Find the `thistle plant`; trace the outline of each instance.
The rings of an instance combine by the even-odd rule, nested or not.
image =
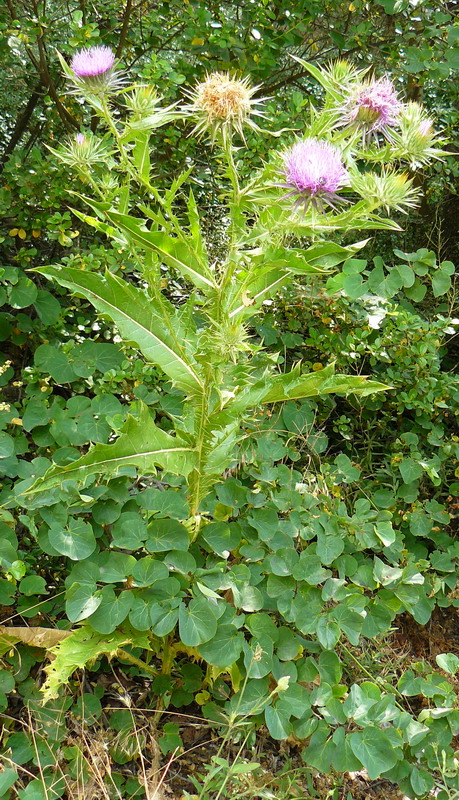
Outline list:
[[[413,614],[418,624],[426,624],[437,591],[424,573],[418,550],[407,556],[402,531],[392,525],[395,514],[360,495],[351,506],[320,494],[320,482],[285,465],[251,464],[239,482],[232,479],[213,490],[229,469],[241,463],[242,440],[250,435],[252,418],[266,406],[299,400],[329,394],[361,396],[390,388],[362,376],[335,374],[333,363],[309,374],[300,364],[285,372],[252,336],[251,322],[279,290],[297,281],[319,281],[344,264],[342,279],[352,270],[368,229],[400,230],[389,214],[411,208],[417,197],[411,169],[441,155],[432,123],[421,107],[396,99],[397,114],[385,114],[382,100],[395,103],[392,90],[341,62],[324,71],[303,63],[324,88],[322,109],[312,109],[302,128],[273,151],[270,139],[263,169],[243,182],[240,167],[253,136],[266,137],[252,119],[268,112],[247,79],[217,72],[190,90],[184,103],[165,106],[152,86],[129,83],[117,74],[114,54],[89,51],[63,66],[72,92],[78,91],[98,120],[97,133],[83,129],[53,153],[81,178],[84,188],[77,216],[112,241],[137,266],[133,277],[54,264],[37,271],[93,304],[143,360],[159,369],[183,400],[183,411],[169,411],[159,422],[147,402],[134,401],[121,431],[114,414],[110,442],[97,444],[71,463],[55,464],[42,478],[25,480],[28,507],[36,510],[40,527],[29,525],[45,553],[71,559],[65,583],[65,612],[74,629],[65,631],[48,667],[44,698],[53,698],[74,671],[102,657],[117,658],[154,679],[151,691],[172,708],[176,686],[183,690],[189,660],[203,679],[188,675],[188,686],[201,683],[204,716],[227,723],[227,735],[241,743],[262,720],[275,739],[310,740],[301,757],[319,772],[366,769],[369,777],[408,782],[410,763],[421,794],[425,794],[420,764],[428,762],[432,741],[446,735],[445,708],[455,733],[454,700],[442,676],[430,672],[413,680],[426,686],[427,706],[416,720],[403,697],[418,691],[407,672],[396,688],[385,681],[361,681],[349,687],[338,657],[341,649],[351,659],[361,636],[379,639],[403,610]],[[219,171],[228,222],[226,251],[218,262],[209,257],[189,169],[164,190],[158,188],[152,138],[157,129],[176,120],[184,134],[202,136]],[[159,470],[162,482],[178,489],[140,491],[134,475],[148,479]],[[175,307],[164,290],[168,275],[181,284],[183,302]],[[353,120],[342,123],[352,100],[360,109]],[[212,791],[211,773],[203,780],[202,794]]]
[[[118,103],[124,103],[126,113],[122,121],[111,113],[109,102],[116,79],[114,54],[105,47],[76,53],[70,67],[61,61],[73,91],[78,90],[107,130],[101,138],[82,132],[58,153],[61,160],[75,168],[97,196],[83,198],[92,213],[77,216],[131,250],[147,285],[147,291],[107,271],[104,276],[61,266],[42,267],[39,272],[91,301],[97,311],[113,321],[123,339],[136,346],[146,360],[157,365],[185,397],[183,417],[173,417],[174,435],[159,428],[146,405],[136,405],[116,443],[97,445],[71,465],[54,467],[29,490],[35,493],[68,481],[84,482],[94,475],[114,475],[124,466],[135,466],[142,474],[154,474],[158,468],[187,478],[191,537],[196,538],[203,523],[200,506],[207,493],[228,467],[237,462],[243,423],[263,405],[331,393],[364,395],[387,388],[362,376],[335,375],[333,363],[310,375],[298,364],[291,372],[281,373],[252,341],[248,323],[277,291],[300,277],[326,275],[365,246],[365,240],[342,246],[329,233],[376,229],[398,229],[398,224],[380,211],[412,207],[417,195],[410,178],[394,166],[404,159],[411,162],[414,110],[398,101],[387,79],[362,83],[360,74],[341,62],[326,72],[304,64],[322,84],[326,93],[323,111],[312,110],[299,139],[287,148],[280,148],[263,170],[243,187],[234,157],[246,126],[258,130],[250,115],[263,113],[248,80],[215,72],[187,93],[190,103],[162,108],[152,88],[144,85],[118,87]],[[187,122],[191,116],[196,135],[208,134],[211,142],[225,157],[224,178],[228,181],[229,242],[225,262],[214,266],[209,260],[192,188],[186,198],[188,221],[177,216],[175,203],[189,172],[179,177],[165,193],[155,188],[150,139],[154,130],[176,118]],[[176,309],[161,291],[160,266],[165,265],[190,288],[189,301]],[[375,146],[363,151],[358,122],[367,132],[382,131],[390,142],[380,143],[384,161],[378,169],[367,169],[375,158]],[[425,160],[436,155],[430,128],[424,131],[422,113],[415,112],[417,157]],[[129,213],[131,184],[144,188],[151,201],[139,212]],[[106,197],[108,153],[119,176],[117,188]],[[340,129],[343,107],[353,125]],[[404,126],[398,133],[390,128],[401,118]]]
[[[120,87],[122,83],[120,73],[114,70],[115,64],[115,55],[109,46],[95,46],[77,52],[71,62],[70,78],[75,92],[90,92],[95,95],[106,95],[109,91],[113,91]]]

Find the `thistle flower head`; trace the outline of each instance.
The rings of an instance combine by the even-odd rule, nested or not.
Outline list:
[[[115,61],[115,55],[111,48],[104,46],[96,46],[79,50],[73,57],[70,64],[70,69],[67,73],[73,84],[73,90],[93,94],[107,94],[120,88],[123,82],[119,72],[114,71]]]
[[[163,98],[157,95],[155,87],[148,85],[141,84],[135,86],[125,95],[126,105],[131,114],[129,125],[132,130],[152,130],[184,116],[182,112],[176,110],[177,102],[166,107],[161,107],[160,104]]]
[[[208,132],[213,143],[220,131],[225,142],[229,139],[234,129],[243,137],[243,127],[246,125],[257,131],[258,127],[251,118],[251,115],[264,116],[263,112],[257,107],[264,99],[253,100],[253,96],[259,87],[251,87],[248,78],[239,79],[231,77],[229,73],[216,72],[207,75],[205,80],[197,84],[193,90],[185,92],[192,102],[184,108],[195,117],[196,123],[193,133],[201,134]]]
[[[386,136],[391,127],[396,124],[402,107],[392,82],[388,78],[384,77],[377,80],[366,81],[352,90],[343,110],[342,123],[361,128],[364,140],[379,132]]]
[[[112,153],[105,142],[92,134],[86,134],[80,132],[68,138],[64,144],[58,151],[48,146],[48,149],[62,161],[70,166],[86,170],[88,166],[95,164],[105,164]]]
[[[126,104],[135,119],[140,119],[149,114],[155,113],[157,106],[161,99],[158,95],[155,87],[148,85],[142,84],[134,87],[132,91],[126,96]]]
[[[419,190],[413,186],[413,180],[404,173],[384,171],[380,174],[372,172],[354,174],[352,178],[352,187],[367,203],[371,211],[384,207],[388,211],[397,210],[406,213],[406,209],[415,207],[418,202]]]
[[[418,134],[424,138],[431,136],[433,133],[433,122],[429,119],[426,118],[421,120],[418,127]]]
[[[91,78],[98,77],[105,74],[113,68],[115,60],[115,56],[111,48],[104,46],[94,46],[96,47],[86,48],[79,51],[73,56],[71,63],[71,67],[76,76],[80,78]]]
[[[415,102],[411,101],[403,106],[399,119],[400,130],[391,134],[390,140],[394,148],[394,157],[408,160],[413,169],[428,162],[431,158],[439,158],[447,153],[436,147],[437,141],[437,135],[434,129],[433,122],[426,114],[422,106]]]
[[[338,190],[350,182],[348,173],[343,163],[340,151],[327,141],[314,138],[308,138],[295,144],[286,153],[284,157],[284,164],[282,172],[286,182],[281,185],[291,190],[287,196],[297,196],[296,207],[302,205],[306,207],[310,204],[321,210],[326,204],[331,206],[343,199],[337,195]]]
[[[215,349],[225,360],[229,360],[236,364],[239,352],[251,350],[249,343],[249,333],[242,322],[229,320],[227,322],[221,323],[215,323],[213,327],[209,331],[209,335],[212,345]]]

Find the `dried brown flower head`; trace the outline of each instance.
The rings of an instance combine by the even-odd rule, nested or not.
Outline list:
[[[192,102],[185,108],[197,120],[193,133],[201,134],[208,132],[213,143],[220,132],[225,144],[228,140],[235,129],[243,138],[243,126],[247,125],[255,130],[259,129],[252,119],[250,115],[264,116],[263,112],[257,107],[265,98],[254,100],[253,96],[259,87],[251,87],[248,78],[239,79],[232,76],[228,73],[215,72],[207,75],[205,80],[197,84],[193,90],[186,92]]]

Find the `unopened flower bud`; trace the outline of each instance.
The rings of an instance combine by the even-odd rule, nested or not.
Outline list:
[[[286,691],[289,688],[290,676],[286,675],[288,676],[283,676],[278,680],[276,688],[278,692]]]
[[[89,165],[94,164],[106,163],[112,153],[105,141],[91,134],[84,134],[80,132],[67,139],[64,145],[58,151],[48,146],[48,149],[64,163],[74,167],[86,169]]]
[[[411,101],[404,105],[400,115],[399,122],[400,130],[392,133],[390,140],[393,146],[393,157],[409,161],[413,170],[426,163],[433,158],[439,158],[446,154],[437,147],[437,136],[432,121],[426,114],[422,106],[418,102]]]

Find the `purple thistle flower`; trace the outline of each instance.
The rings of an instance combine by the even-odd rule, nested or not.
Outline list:
[[[362,128],[364,139],[379,131],[383,134],[387,134],[388,129],[396,123],[402,107],[392,82],[388,78],[384,77],[362,85],[351,96],[347,104],[343,120],[347,124],[354,124]]]
[[[419,124],[419,132],[422,137],[426,137],[430,136],[433,132],[433,125],[431,119],[422,119]]]
[[[103,76],[112,69],[115,61],[115,55],[109,46],[96,46],[87,49],[83,49],[77,52],[73,57],[71,63],[71,67],[76,76],[80,78],[93,78]]]
[[[325,204],[329,205],[334,208],[334,203],[344,200],[335,193],[349,182],[349,175],[343,164],[340,151],[327,141],[313,138],[308,138],[297,143],[284,155],[284,166],[283,173],[286,182],[281,185],[291,190],[287,196],[297,196],[296,206],[311,204],[321,210]]]
[[[75,141],[77,145],[82,145],[85,143],[86,139],[86,137],[81,133],[77,133],[75,136]]]

